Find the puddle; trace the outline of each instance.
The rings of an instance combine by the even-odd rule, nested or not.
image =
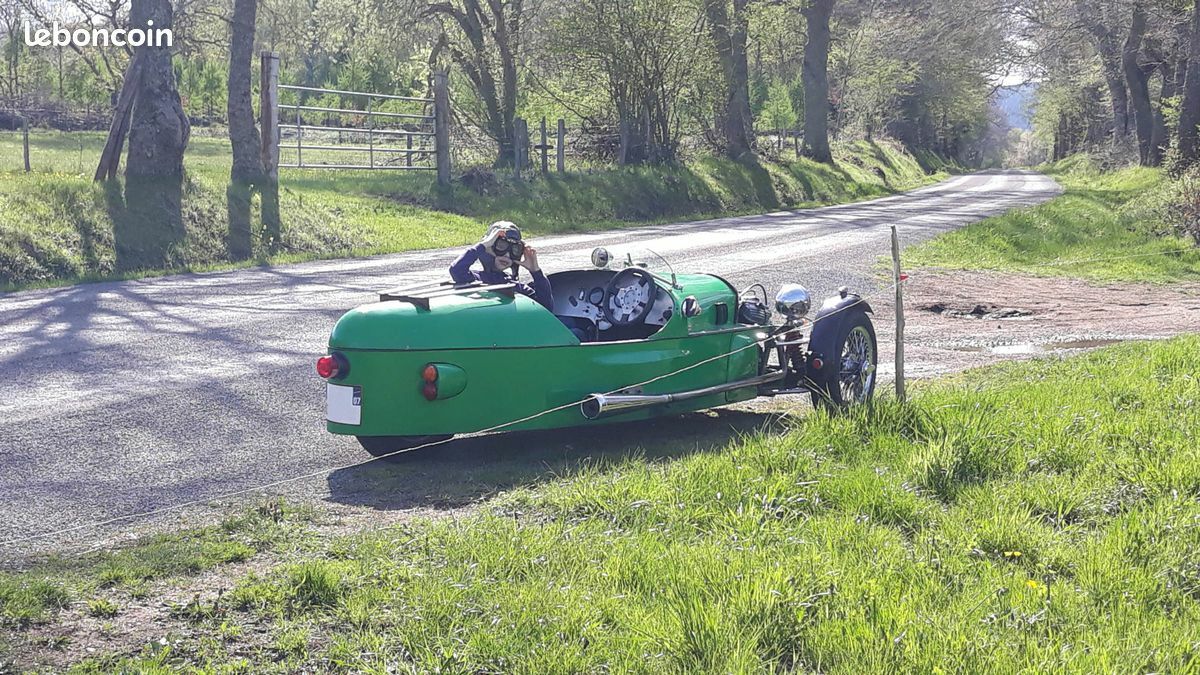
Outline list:
[[[1001,355],[1026,355],[1050,353],[1059,351],[1097,348],[1121,343],[1125,340],[1117,339],[1096,339],[1090,340],[1065,341],[1035,344],[985,345],[974,345],[951,348],[957,351],[976,353],[985,353]]]
[[[992,320],[1022,318],[1031,317],[1035,313],[1029,309],[1010,307],[1002,307],[995,305],[976,304],[970,309],[955,309],[941,303],[934,303],[917,306],[919,310],[935,313],[950,318],[970,318]]]

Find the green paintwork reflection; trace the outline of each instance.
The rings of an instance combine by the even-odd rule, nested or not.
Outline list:
[[[458,395],[466,388],[468,381],[466,373],[462,368],[451,364],[441,363],[433,364],[437,371],[438,375],[436,382],[437,388],[437,400],[444,400]]]

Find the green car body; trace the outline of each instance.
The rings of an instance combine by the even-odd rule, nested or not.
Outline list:
[[[829,298],[811,321],[803,318],[811,301],[802,286],[787,285],[776,299],[776,309],[788,316],[783,325],[772,325],[764,299],[744,298],[724,278],[705,274],[657,275],[631,265],[621,272],[606,270],[568,271],[549,276],[555,290],[554,312],[518,292],[509,284],[453,286],[446,284],[387,292],[376,302],[353,309],[339,319],[329,339],[329,354],[318,361],[318,371],[327,381],[327,428],[331,433],[356,436],[367,450],[379,456],[459,434],[575,427],[641,419],[726,405],[763,395],[810,393],[816,402],[843,403],[866,400],[872,395],[877,351],[867,303],[843,289],[839,297]],[[640,318],[632,322],[622,294],[622,279],[638,284]],[[582,341],[567,324],[578,320],[581,311],[600,331]],[[779,300],[789,291],[800,296],[799,302]]]
[[[429,311],[407,302],[383,301],[356,308],[339,319],[329,341],[330,352],[343,355],[349,367],[344,378],[329,380],[329,386],[359,387],[361,418],[359,425],[328,421],[329,432],[362,436],[435,436],[467,433],[513,423],[504,430],[543,429],[643,418],[684,410],[701,409],[756,397],[755,386],[595,420],[585,419],[577,405],[594,393],[620,390],[649,380],[669,375],[642,388],[648,394],[697,389],[753,377],[758,372],[759,352],[750,348],[725,358],[720,356],[765,337],[763,327],[733,324],[736,291],[720,278],[706,275],[680,275],[673,293],[675,311],[660,331],[645,339],[581,343],[556,316],[528,297],[488,291],[431,298]],[[463,379],[461,390],[454,395],[428,400],[423,393],[423,372],[428,363],[454,367],[443,370]],[[702,309],[700,315],[686,318],[678,305],[688,296],[696,298]],[[717,324],[717,307],[724,305],[724,324]],[[438,376],[440,390],[446,376]]]

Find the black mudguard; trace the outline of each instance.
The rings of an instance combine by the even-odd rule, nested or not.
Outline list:
[[[857,294],[849,293],[844,296],[839,295],[827,298],[813,318],[814,323],[809,342],[809,356],[806,367],[808,379],[813,382],[823,382],[829,369],[838,368],[837,357],[838,341],[847,320],[858,312],[873,313],[871,306]],[[813,358],[820,358],[823,362],[821,370],[813,368]]]

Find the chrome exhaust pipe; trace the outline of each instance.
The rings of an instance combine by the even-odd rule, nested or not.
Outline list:
[[[668,394],[649,395],[631,394],[593,394],[580,405],[581,412],[586,419],[593,420],[642,408],[667,404],[726,392],[751,386],[759,386],[783,379],[787,375],[783,370],[738,381],[710,387]]]

